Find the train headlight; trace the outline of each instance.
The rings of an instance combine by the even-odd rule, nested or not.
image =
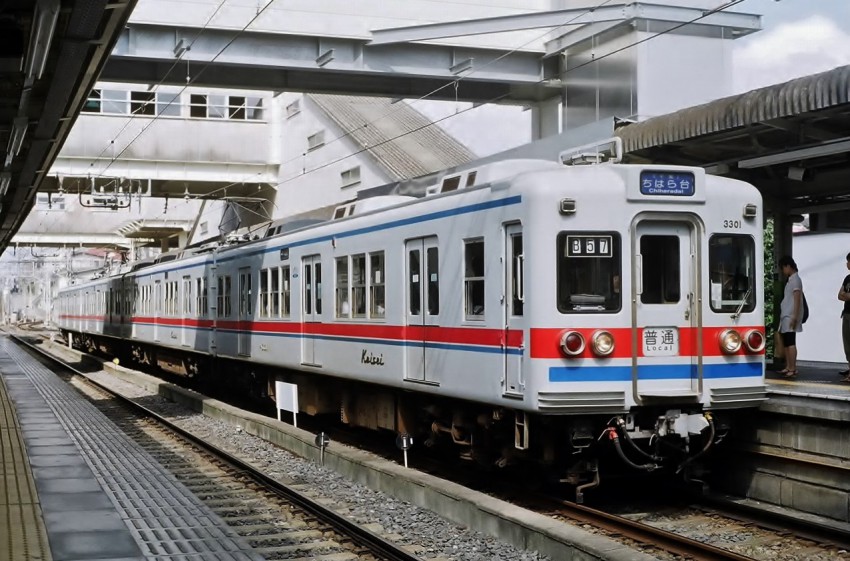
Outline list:
[[[603,357],[608,356],[614,351],[615,344],[613,335],[607,331],[596,331],[591,338],[591,347],[595,355]]]
[[[740,350],[742,343],[741,335],[735,329],[728,329],[720,333],[719,340],[721,350],[726,354],[734,354]]]
[[[764,334],[758,330],[754,329],[747,332],[744,337],[744,343],[748,350],[755,353],[760,352],[765,348],[765,344],[766,342]]]
[[[563,333],[560,339],[560,347],[563,354],[568,357],[574,357],[581,354],[585,348],[585,339],[578,331],[568,331]]]

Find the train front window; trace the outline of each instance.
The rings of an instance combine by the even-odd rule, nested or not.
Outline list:
[[[735,313],[740,308],[742,312],[754,311],[756,299],[755,289],[756,285],[755,243],[752,237],[744,235],[732,235],[725,234],[712,236],[709,242],[710,304],[712,311]]]
[[[622,305],[621,286],[621,244],[619,234],[615,232],[561,232],[557,238],[557,306],[560,313],[608,313],[620,311]]]

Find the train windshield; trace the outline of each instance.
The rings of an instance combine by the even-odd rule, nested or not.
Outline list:
[[[619,234],[615,232],[561,232],[557,239],[557,303],[560,313],[573,313],[616,312],[621,309],[621,246]]]
[[[752,237],[744,235],[724,235],[713,235],[709,242],[710,298],[711,309],[716,312],[736,312],[740,306],[742,312],[754,311],[756,299],[756,278],[755,243]]]

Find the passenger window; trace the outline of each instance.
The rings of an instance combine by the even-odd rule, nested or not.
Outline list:
[[[419,315],[421,312],[421,301],[420,256],[420,250],[410,250],[408,259],[409,269],[409,313],[412,315]]]
[[[374,318],[381,318],[385,317],[385,297],[384,274],[384,252],[380,252],[370,254],[370,316]]]
[[[465,319],[483,319],[485,304],[484,239],[479,239],[465,242],[465,270],[464,279],[465,313]]]
[[[438,315],[440,310],[439,295],[438,252],[438,248],[434,247],[430,247],[426,249],[427,259],[426,265],[427,271],[427,283],[428,305],[428,315]]]
[[[291,313],[290,300],[291,293],[290,280],[290,267],[286,266],[281,269],[282,302],[281,315],[283,317],[289,317]]]
[[[353,317],[366,317],[366,258],[365,254],[351,256],[351,270],[352,276],[351,280],[353,304]]]
[[[562,232],[558,235],[556,244],[557,258],[557,306],[560,313],[575,313],[616,312],[621,309],[621,244],[619,234],[615,232]]]
[[[350,317],[349,286],[348,281],[348,257],[336,258],[336,317],[341,318],[345,318]]]

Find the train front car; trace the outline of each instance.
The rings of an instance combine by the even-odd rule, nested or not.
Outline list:
[[[534,220],[528,225],[527,265],[531,322],[530,369],[526,395],[536,397],[536,409],[569,452],[565,480],[579,485],[578,492],[599,483],[599,457],[612,459],[609,463],[649,472],[664,468],[687,476],[696,459],[705,454],[726,430],[725,411],[758,406],[765,399],[764,364],[762,209],[760,193],[748,183],[706,175],[702,169],[665,166],[594,165],[568,168],[527,177],[524,195]]]

